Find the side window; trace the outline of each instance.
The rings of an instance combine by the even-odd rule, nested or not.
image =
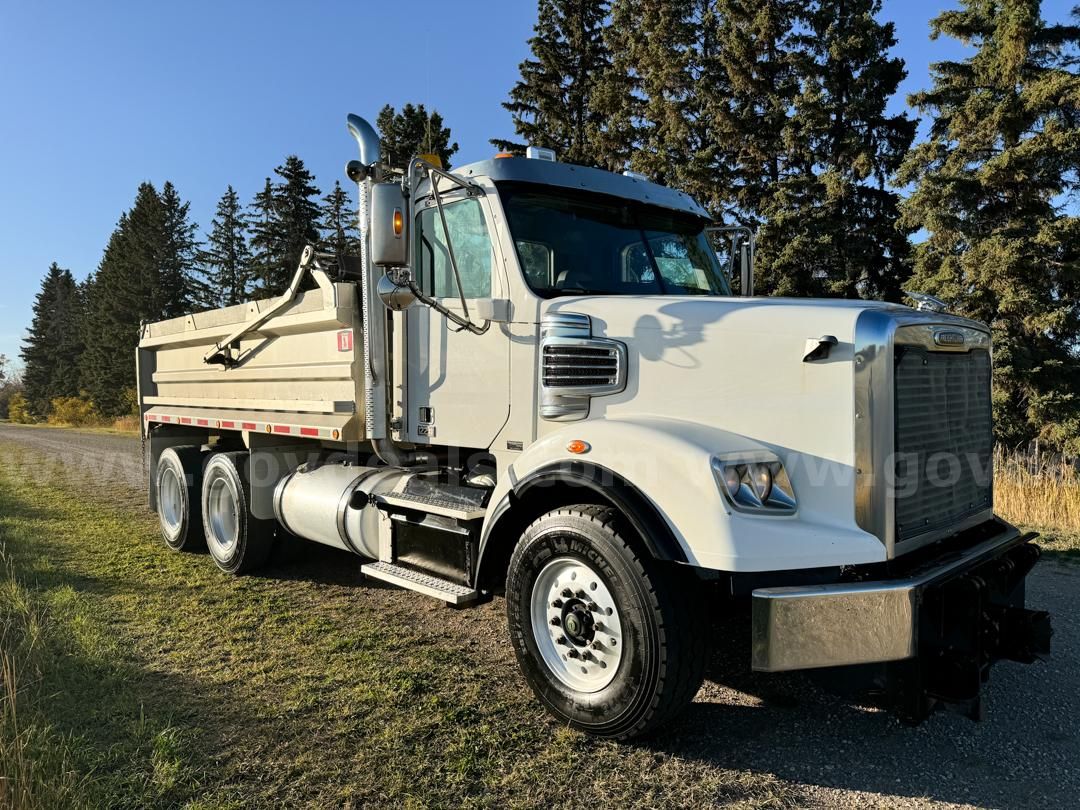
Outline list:
[[[443,208],[466,299],[491,297],[492,246],[484,220],[480,204],[477,200],[467,199],[444,204]],[[437,207],[431,206],[417,214],[417,251],[419,259],[418,278],[422,290],[435,297],[458,297],[458,292],[447,248],[447,241]]]

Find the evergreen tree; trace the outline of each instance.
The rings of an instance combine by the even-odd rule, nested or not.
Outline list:
[[[160,194],[162,222],[161,226],[160,251],[157,268],[157,282],[162,300],[162,316],[168,318],[189,313],[207,298],[206,286],[197,274],[199,246],[196,236],[198,225],[189,220],[190,203],[182,201],[174,185],[166,180]]]
[[[78,338],[80,310],[76,284],[69,270],[62,269],[54,262],[49,267],[33,304],[33,318],[20,355],[25,365],[24,380],[27,401],[32,414],[41,419],[47,414],[51,400],[57,397],[75,395],[78,391],[75,369],[81,352],[81,344]]]
[[[443,119],[437,111],[427,112],[423,104],[415,105],[406,102],[399,114],[391,105],[386,105],[377,116],[376,127],[379,132],[383,161],[394,168],[405,169],[412,158],[420,154],[433,154],[439,157],[444,168],[450,169],[450,159],[459,149],[457,142],[451,143],[451,130],[443,125]]]
[[[215,216],[212,220],[205,248],[198,254],[205,278],[205,302],[208,307],[232,306],[247,300],[252,278],[252,258],[248,243],[246,218],[237,193],[230,184],[218,203]]]
[[[250,266],[254,292],[259,295],[273,294],[265,289],[265,280],[275,276],[284,250],[282,234],[278,225],[275,196],[272,181],[267,176],[263,187],[254,197],[246,217],[251,235],[250,244],[252,255]]]
[[[905,227],[926,229],[929,237],[915,247],[914,274],[909,288],[942,297],[954,311],[991,324],[995,343],[994,394],[998,439],[1012,445],[1039,436],[1078,452],[1080,440],[1080,219],[1063,204],[1078,188],[1077,168],[1080,164],[1080,77],[1077,72],[1080,26],[1047,24],[1039,15],[1039,3],[1028,0],[961,0],[959,9],[942,13],[932,23],[932,37],[951,36],[975,48],[970,58],[933,64],[931,89],[913,95],[908,101],[932,120],[929,140],[914,147],[903,166],[899,178],[915,188],[902,207]]]
[[[516,132],[529,144],[554,149],[560,161],[584,165],[599,165],[601,161],[591,140],[599,140],[605,130],[603,109],[598,109],[593,99],[593,92],[600,76],[607,72],[611,61],[603,35],[608,9],[607,0],[539,0],[534,36],[528,41],[534,58],[525,60],[520,66],[521,77],[510,92],[510,99],[502,106],[511,113]],[[522,152],[525,146],[509,141],[495,139],[490,142],[499,149]],[[606,100],[610,106],[617,100],[609,96]]]
[[[909,247],[906,233],[897,230],[899,196],[888,185],[914,138],[915,124],[904,115],[887,115],[886,106],[906,74],[901,59],[887,56],[895,41],[893,24],[879,22],[880,0],[817,0],[802,7],[794,40],[793,64],[801,85],[784,130],[788,169],[763,211],[769,219],[762,233],[762,286],[778,294],[900,298]]]
[[[335,181],[334,189],[324,197],[321,212],[321,226],[324,236],[322,241],[323,247],[337,256],[356,255],[359,247],[359,232],[357,222],[357,213],[348,194],[341,186],[339,181]]]
[[[125,395],[135,384],[133,357],[141,321],[156,321],[187,314],[193,301],[192,280],[195,254],[194,227],[188,220],[188,207],[168,182],[158,194],[152,183],[142,183],[139,188],[132,208],[121,216],[105,250],[102,260],[92,280],[88,281],[80,298],[85,315],[82,336],[85,345],[79,369],[82,385],[102,413],[108,416],[126,413]]]
[[[320,191],[313,183],[314,178],[299,157],[290,154],[283,164],[275,169],[280,181],[272,185],[269,180],[253,203],[252,230],[252,244],[255,255],[254,267],[258,277],[259,294],[266,296],[280,295],[288,286],[296,270],[304,247],[318,242],[319,234],[320,209],[317,201]]]

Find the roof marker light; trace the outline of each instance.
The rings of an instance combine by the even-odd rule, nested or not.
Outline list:
[[[552,162],[556,162],[556,154],[553,149],[533,146],[528,146],[526,150],[526,158]]]

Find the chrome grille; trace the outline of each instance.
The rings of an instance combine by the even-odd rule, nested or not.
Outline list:
[[[603,346],[575,345],[545,345],[543,351],[542,379],[545,386],[570,388],[614,385],[618,382],[619,370],[619,356],[616,349]]]
[[[895,358],[895,537],[898,545],[930,533],[938,533],[992,508],[992,462],[991,365],[988,351],[938,352],[915,346],[897,346]]]

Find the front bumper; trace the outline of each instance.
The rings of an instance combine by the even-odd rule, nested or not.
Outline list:
[[[896,579],[798,587],[759,588],[752,592],[752,667],[767,672],[891,662],[911,662],[908,667],[893,667],[891,681],[903,680],[908,690],[914,682],[933,699],[946,702],[977,702],[979,688],[991,663],[1004,658],[1028,662],[1049,653],[1050,615],[1024,607],[1024,581],[1039,556],[1039,548],[1028,541],[1036,537],[1001,523],[1001,531],[969,548]]]

